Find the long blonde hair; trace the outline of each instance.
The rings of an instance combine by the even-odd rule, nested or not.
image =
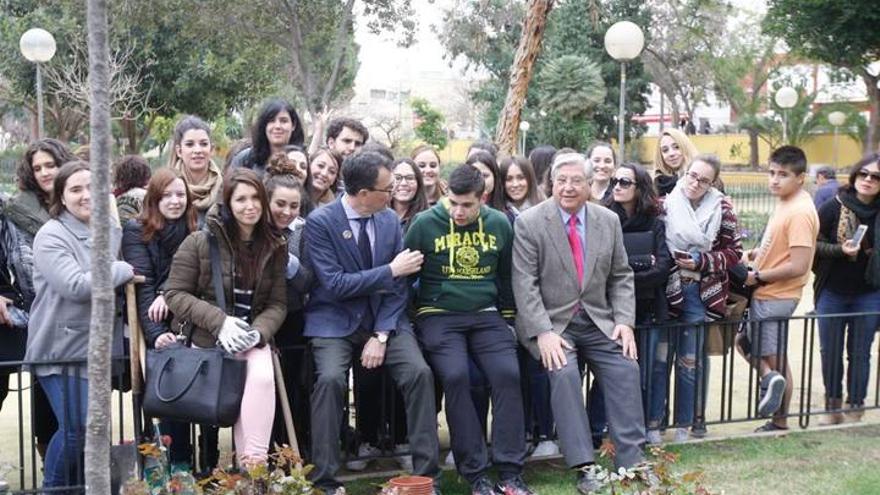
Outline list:
[[[686,135],[681,130],[674,128],[663,129],[663,131],[658,138],[654,158],[654,166],[655,174],[659,174],[673,176],[682,176],[688,165],[698,153],[696,147]],[[663,160],[661,150],[661,141],[664,135],[672,138],[678,146],[682,154],[683,158],[681,166],[676,171],[669,167]]]

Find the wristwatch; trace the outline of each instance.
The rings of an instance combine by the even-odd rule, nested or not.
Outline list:
[[[373,336],[377,339],[380,344],[386,344],[388,341],[389,337],[389,333],[387,332],[374,332]]]

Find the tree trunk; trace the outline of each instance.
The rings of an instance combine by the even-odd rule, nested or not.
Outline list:
[[[867,87],[869,110],[870,113],[867,132],[863,144],[865,153],[869,153],[876,152],[880,143],[880,89],[877,85],[880,80],[880,75],[874,76],[862,69],[862,77]]]
[[[515,153],[522,109],[524,105],[529,83],[533,74],[535,63],[539,54],[549,12],[552,8],[554,0],[532,0],[523,23],[522,35],[520,41],[511,70],[510,79],[506,100],[498,121],[496,133],[496,143],[500,152],[510,154]]]
[[[755,170],[759,169],[759,138],[757,130],[753,129],[748,129],[747,131],[749,138],[749,148],[750,152],[749,157],[749,163],[751,168]]]
[[[110,229],[109,172],[111,146],[109,92],[109,54],[107,8],[106,0],[87,0],[90,100],[90,158],[92,174],[91,189],[92,204],[91,225],[92,246],[91,251],[92,310],[88,351],[88,410],[86,430],[85,461],[86,493],[93,495],[110,495],[111,491],[109,468],[110,464],[111,388],[110,383],[111,349],[115,303],[111,275]]]

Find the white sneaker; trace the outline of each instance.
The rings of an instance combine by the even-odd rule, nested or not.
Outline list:
[[[455,461],[454,456],[452,451],[451,449],[445,459],[445,463],[446,465],[451,467],[455,467]]]
[[[674,442],[678,443],[685,442],[689,439],[689,433],[687,428],[676,428],[674,434]]]
[[[657,429],[649,429],[646,433],[646,442],[650,445],[655,445],[662,444],[663,440],[659,430]]]
[[[346,468],[351,471],[364,471],[369,463],[375,459],[354,459],[346,462]],[[365,457],[378,456],[381,452],[374,446],[364,443],[359,446],[357,457]]]
[[[413,467],[412,455],[406,453],[410,451],[410,444],[399,444],[394,447],[395,459],[398,464],[402,470],[408,473],[412,473]]]
[[[558,445],[554,441],[550,440],[541,440],[536,446],[531,455],[532,458],[536,458],[552,456],[558,455],[560,452]]]

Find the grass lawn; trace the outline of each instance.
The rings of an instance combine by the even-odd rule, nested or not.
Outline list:
[[[682,455],[674,468],[682,472],[702,470],[705,474],[705,483],[714,493],[735,494],[835,494],[848,495],[880,493],[880,424],[820,431],[799,432],[777,437],[756,437],[672,446],[668,450]],[[569,495],[575,493],[572,474],[566,471],[561,460],[527,464],[526,480],[539,495]],[[462,495],[468,493],[467,486],[454,471],[444,472],[443,495]],[[356,495],[373,495],[384,479],[373,479],[347,483],[348,494]]]

